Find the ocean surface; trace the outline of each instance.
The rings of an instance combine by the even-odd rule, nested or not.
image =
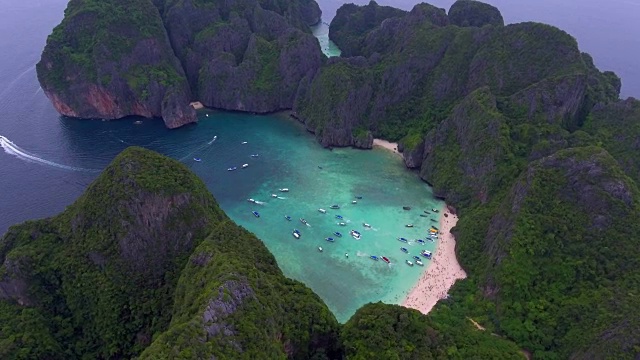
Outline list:
[[[67,0],[33,0],[26,2],[0,0],[0,147],[0,235],[12,224],[57,214],[74,201],[118,152],[130,145],[144,146],[184,162],[205,181],[220,204],[230,217],[265,241],[287,275],[305,282],[319,294],[343,322],[362,303],[372,301],[399,302],[425,268],[407,266],[402,262],[410,257],[400,252],[399,236],[411,239],[423,237],[431,221],[418,215],[422,210],[443,205],[432,198],[430,189],[413,173],[405,169],[397,156],[383,150],[362,151],[350,149],[323,150],[300,125],[286,118],[275,116],[257,116],[219,112],[202,112],[200,124],[171,131],[165,130],[159,120],[145,120],[137,126],[132,118],[109,122],[66,119],[56,113],[42,92],[36,78],[35,67],[47,36],[62,17]],[[591,52],[600,68],[613,70],[623,77],[623,94],[640,96],[640,77],[634,62],[638,58],[640,26],[637,3],[618,0],[605,4],[588,0],[576,6],[553,4],[548,0],[511,2],[490,0],[502,9],[507,22],[533,20],[549,22],[575,34],[583,50]],[[325,53],[335,57],[340,51],[328,40],[326,23],[313,28]],[[328,24],[341,2],[319,1],[324,13],[323,21]],[[434,242],[423,247],[411,244],[407,247],[413,256],[421,248],[434,250]],[[393,264],[370,260],[370,255],[388,256]],[[362,240],[356,240],[347,235],[351,228],[362,232]],[[344,234],[333,243],[325,241],[335,230]],[[385,3],[409,9],[414,4],[407,2]],[[448,8],[451,1],[433,1],[436,5]],[[303,236],[297,241],[291,233],[295,227]],[[335,215],[343,216],[347,225],[339,226]],[[261,205],[247,202],[249,197],[266,203]],[[363,197],[355,204],[350,203],[356,195]],[[339,210],[328,209],[331,204],[341,205]],[[311,226],[303,225],[298,218],[305,218]],[[372,229],[363,228],[362,222],[371,223]],[[291,190],[283,194],[277,190],[285,187]],[[412,211],[401,210],[404,205],[412,206]],[[240,167],[235,171],[226,171],[231,166]],[[327,210],[326,215],[318,212],[319,207]],[[416,224],[415,228],[405,228],[408,223]],[[258,219],[250,211],[259,211]]]

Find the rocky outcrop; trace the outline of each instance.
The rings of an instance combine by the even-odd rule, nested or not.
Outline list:
[[[318,42],[309,32],[307,24],[316,20],[319,15],[315,1],[300,2],[292,1],[280,3],[275,2],[239,1],[203,5],[197,1],[187,0],[168,4],[165,9],[165,23],[173,48],[183,65],[194,95],[205,106],[221,109],[263,113],[292,108],[295,96],[303,79],[312,77],[320,66],[323,58]]]
[[[493,6],[479,1],[471,0],[457,0],[451,7],[448,14],[452,24],[463,27],[481,27],[486,25],[503,26],[504,22],[503,18],[499,10]]]
[[[198,1],[159,1],[135,0],[130,2],[86,0],[71,0],[65,18],[49,37],[37,69],[39,82],[58,112],[71,117],[114,119],[132,115],[163,118],[167,127],[175,128],[197,120],[195,112],[188,104],[196,99],[206,106],[224,109],[263,113],[292,108],[295,96],[302,79],[311,78],[320,66],[323,58],[318,42],[310,33],[308,26],[320,21],[321,11],[314,0],[278,2],[274,1],[240,0],[224,3],[202,3]]]
[[[420,176],[434,186],[434,193],[447,199],[450,203],[458,205],[468,205],[475,202],[486,203],[495,192],[500,190],[499,185],[504,174],[504,168],[509,166],[507,159],[511,151],[509,133],[505,118],[501,115],[496,107],[496,100],[487,86],[473,92],[454,108],[451,115],[436,128],[430,131],[424,141],[423,156]]]
[[[195,112],[189,106],[191,96],[181,65],[174,55],[157,9],[149,1],[137,0],[125,3],[111,0],[101,2],[72,0],[68,6],[65,18],[49,37],[41,58],[36,67],[39,81],[44,92],[54,105],[55,109],[63,115],[74,117],[116,119],[132,115],[147,117],[162,117],[167,127],[172,128],[196,121]]]

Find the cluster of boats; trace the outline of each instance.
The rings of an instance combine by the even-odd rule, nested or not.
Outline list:
[[[432,259],[432,253],[426,249],[422,249],[418,255],[413,255],[411,259],[404,262],[409,266],[424,266],[423,259]],[[432,225],[426,238],[429,241],[435,241],[438,237],[439,229]],[[330,236],[325,238],[325,241],[333,243],[338,238],[344,237],[341,232],[336,231]],[[370,255],[371,259],[377,261],[381,260],[390,265],[391,261],[387,256]],[[349,235],[356,240],[360,240],[363,234],[357,230],[353,229],[349,231]],[[337,225],[342,226],[348,225],[344,220],[343,216],[336,214],[335,217],[338,220]],[[295,239],[299,239],[303,236],[299,229],[293,229],[292,235]],[[309,227],[311,226],[306,219],[300,217],[299,221],[304,225]],[[404,243],[410,244],[409,240],[404,237],[398,237],[397,240]],[[416,239],[414,242],[421,245],[426,245],[425,239]],[[406,247],[400,247],[401,252],[409,255],[409,249]],[[340,205],[334,204],[329,207],[331,209],[340,209]],[[366,228],[372,228],[371,224],[364,222],[361,224]],[[327,210],[319,207],[318,212],[326,214]],[[279,192],[289,192],[289,188],[280,188]],[[284,215],[286,221],[292,221],[292,217],[288,215]],[[260,217],[260,214],[256,211],[251,211],[255,217]],[[248,199],[249,202],[262,204],[253,199]],[[408,228],[413,228],[414,224],[408,224],[404,226]],[[319,245],[318,251],[323,252],[323,248]],[[410,206],[404,206],[403,209],[410,210]],[[427,216],[430,212],[425,210],[423,214]],[[440,212],[436,209],[430,210],[435,213]],[[279,197],[275,194],[272,194],[271,197]],[[362,199],[362,196],[356,196],[357,199]],[[352,203],[356,204],[356,199]],[[348,253],[344,256],[348,257]]]

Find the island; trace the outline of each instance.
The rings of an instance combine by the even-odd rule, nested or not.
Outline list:
[[[180,164],[137,148],[124,151],[79,200],[57,217],[16,225],[1,239],[0,317],[5,325],[0,333],[0,354],[7,358],[131,357],[154,358],[253,358],[334,359],[522,358],[523,354],[546,359],[585,358],[633,359],[640,356],[640,252],[638,248],[640,228],[640,100],[619,98],[621,79],[610,71],[600,71],[571,35],[554,27],[532,22],[506,25],[497,7],[470,0],[457,0],[448,12],[423,2],[408,12],[376,4],[341,6],[331,24],[329,36],[342,50],[343,57],[325,58],[307,26],[319,20],[319,8],[313,0],[208,2],[204,0],[118,1],[71,0],[63,20],[49,38],[36,72],[44,91],[59,112],[73,117],[115,119],[130,115],[162,118],[167,127],[175,128],[197,120],[188,103],[199,100],[206,107],[261,113],[288,110],[326,147],[347,146],[370,149],[375,138],[396,142],[407,167],[415,169],[460,219],[450,231],[456,241],[455,252],[466,274],[427,315],[395,305],[368,304],[344,324],[339,324],[318,297],[303,285],[285,278],[260,241],[228,220],[201,183]],[[242,238],[262,250],[242,257],[232,239]]]

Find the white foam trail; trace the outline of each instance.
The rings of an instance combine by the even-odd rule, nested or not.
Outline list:
[[[2,98],[7,92],[11,91],[14,85],[15,84],[24,76],[35,69],[35,64],[24,71],[20,74],[15,79],[10,82],[0,94],[0,98]]]
[[[33,94],[36,95],[41,91],[42,91],[42,88],[39,86],[35,93]]]
[[[256,199],[255,204],[262,205],[266,204],[264,203],[266,202],[257,201]]]
[[[4,149],[5,153],[16,156],[18,158],[24,160],[38,163],[67,170],[89,172],[98,172],[101,170],[95,169],[91,169],[69,166],[61,164],[41,158],[26,151],[22,149],[16,145],[11,141],[5,137],[0,135],[0,146]]]
[[[214,136],[214,138],[205,144],[195,149],[187,154],[183,157],[178,160],[182,162],[191,156],[195,153],[203,150],[217,140],[217,136]]]
[[[282,197],[278,196],[277,199],[288,199],[286,197]]]
[[[363,252],[357,251],[356,257],[357,256],[361,257],[368,256],[368,254]]]

